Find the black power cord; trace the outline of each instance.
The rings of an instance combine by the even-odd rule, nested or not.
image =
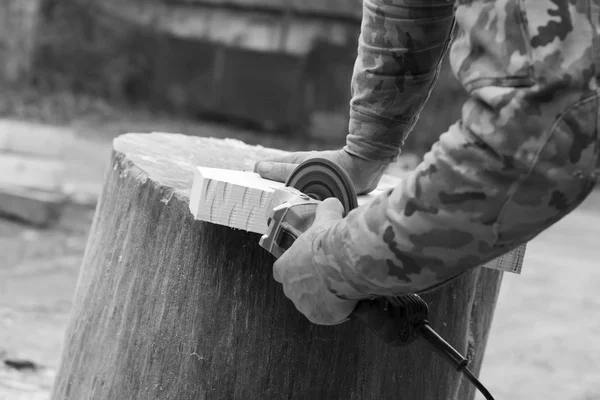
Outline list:
[[[465,376],[470,380],[479,391],[486,399],[487,400],[494,400],[493,396],[491,394],[483,385],[472,373],[469,369],[465,367],[462,371]]]
[[[439,335],[434,331],[426,320],[422,320],[420,325],[417,326],[417,331],[420,337],[426,341],[435,351],[454,366],[456,370],[463,373],[466,377],[484,396],[488,400],[495,400],[490,393],[483,385],[472,373],[467,367],[469,361],[459,353]]]
[[[413,294],[399,297],[383,297],[370,300],[364,300],[360,301],[350,317],[363,323],[387,344],[397,347],[407,345],[419,338],[423,340],[437,353],[444,359],[454,366],[457,371],[462,373],[484,396],[488,400],[495,400],[490,393],[467,367],[469,361],[465,358],[430,327],[428,320],[428,305],[420,296]]]

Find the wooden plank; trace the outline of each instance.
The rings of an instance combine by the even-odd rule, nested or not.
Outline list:
[[[74,138],[72,131],[68,129],[33,123],[11,120],[0,119],[0,151],[10,152],[14,152],[51,157],[62,157],[65,149],[71,142]]]
[[[262,234],[267,232],[266,214],[271,204],[274,192],[278,189],[284,187],[284,183],[263,179],[255,172],[202,167],[197,167],[190,196],[190,210],[196,219],[247,231]],[[387,188],[393,188],[399,181],[391,177],[386,177],[374,192],[358,197],[359,205],[366,204]]]
[[[521,274],[525,255],[526,251],[527,243],[522,245],[487,263],[483,265],[483,267],[517,274]]]
[[[61,190],[64,167],[64,163],[58,159],[40,158],[31,156],[19,155],[12,153],[4,153],[0,152],[0,185],[9,185],[40,190],[57,191]]]
[[[262,179],[257,173],[249,172],[198,167],[194,178],[194,182],[190,196],[190,210],[196,219],[247,231],[263,234],[267,232],[266,214],[274,192],[279,188],[284,187],[281,183]]]
[[[267,233],[267,223],[266,216],[269,208],[273,207],[272,201],[274,192],[278,189],[284,187],[283,183],[264,179],[254,172],[202,167],[197,167],[190,195],[189,208],[195,219],[246,231],[262,234]],[[483,267],[520,274],[525,252],[525,244],[487,263]],[[384,175],[377,189],[369,194],[358,197],[359,206],[367,204],[385,190],[395,187],[400,183],[401,179],[390,175]]]
[[[58,220],[67,201],[67,196],[63,194],[17,187],[0,186],[0,215],[9,216],[35,225],[46,226]]]

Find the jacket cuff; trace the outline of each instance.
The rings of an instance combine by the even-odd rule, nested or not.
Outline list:
[[[389,120],[365,113],[353,108],[350,113],[349,133],[346,138],[346,143],[345,150],[351,154],[360,158],[371,161],[378,161],[391,162],[395,161],[400,154],[404,139],[416,123],[416,118],[403,122]]]

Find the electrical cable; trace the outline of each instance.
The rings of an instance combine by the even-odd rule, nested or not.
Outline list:
[[[483,385],[472,373],[469,369],[465,367],[462,370],[463,373],[468,379],[479,391],[485,398],[487,400],[494,400],[493,396],[491,394]]]
[[[491,394],[467,367],[469,360],[464,357],[447,342],[428,324],[428,304],[416,293],[397,297],[382,297],[360,301],[350,317],[361,322],[387,344],[396,347],[408,345],[418,338],[425,341],[436,353],[451,364],[456,370],[464,375],[487,400],[494,400]]]
[[[462,372],[465,376],[486,399],[487,400],[494,400],[494,398],[491,394],[467,367],[470,361],[466,359],[447,342],[435,331],[433,329],[426,320],[421,320],[420,324],[416,327],[420,337],[432,347],[435,352],[455,367],[457,371]]]
[[[428,343],[433,349],[436,352],[453,365],[457,371],[462,372],[467,378],[487,400],[494,400],[493,396],[490,393],[484,386],[472,373],[467,367],[469,361],[465,358],[431,328],[427,320],[422,320],[420,324],[416,327],[420,337]]]

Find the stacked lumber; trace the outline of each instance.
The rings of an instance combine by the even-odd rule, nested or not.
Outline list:
[[[63,193],[63,175],[65,167],[63,159],[64,148],[72,137],[61,130],[43,125],[38,125],[7,120],[0,120],[0,215],[15,218],[35,225],[46,226],[58,220],[68,197]]]

